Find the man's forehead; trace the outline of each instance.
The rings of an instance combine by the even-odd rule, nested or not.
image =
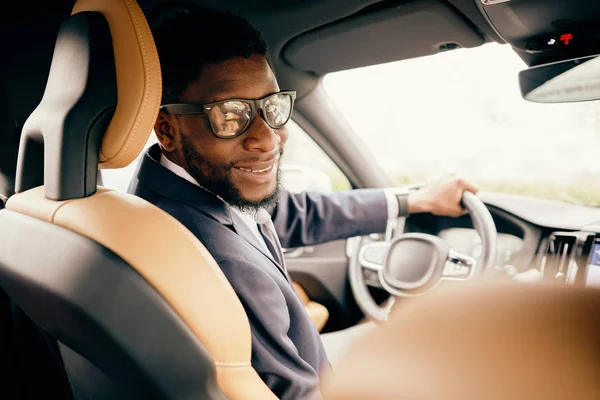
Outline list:
[[[260,56],[253,56],[249,58],[237,58],[206,66],[197,81],[191,83],[182,96],[182,101],[202,102],[206,103],[231,98],[246,98],[251,99],[260,98],[279,90],[276,79],[265,58]]]
[[[274,79],[226,79],[228,80],[216,81],[211,82],[209,91],[206,93],[213,99],[207,99],[210,101],[218,101],[230,98],[243,98],[252,99],[261,98],[278,90],[277,84]]]

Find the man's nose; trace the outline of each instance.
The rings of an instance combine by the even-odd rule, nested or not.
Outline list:
[[[246,150],[251,151],[271,152],[278,148],[281,138],[277,130],[271,128],[265,121],[259,113],[254,119],[244,136],[244,146]]]

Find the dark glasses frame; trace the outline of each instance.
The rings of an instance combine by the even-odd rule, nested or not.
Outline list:
[[[296,91],[288,90],[284,90],[278,92],[272,93],[260,99],[253,99],[233,98],[204,104],[196,103],[172,103],[159,106],[161,110],[173,115],[187,115],[202,114],[207,115],[210,123],[213,134],[218,137],[224,139],[232,139],[241,135],[246,131],[251,124],[258,113],[260,112],[263,119],[272,129],[278,129],[284,126],[289,120],[293,112],[294,104],[296,97]],[[218,134],[209,115],[210,110],[214,107],[224,103],[237,101],[247,103],[250,107],[250,117],[245,125],[241,128],[239,132],[234,135],[228,136],[222,136]],[[285,122],[278,126],[272,126],[264,116],[264,107],[267,101],[272,97],[278,95],[288,95],[291,99],[290,112]]]

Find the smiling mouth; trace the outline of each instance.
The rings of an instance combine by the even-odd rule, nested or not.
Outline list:
[[[271,173],[277,166],[279,162],[280,157],[276,155],[270,159],[258,162],[249,163],[244,166],[240,165],[232,167],[238,170],[247,174],[256,175],[267,175]]]
[[[259,174],[260,173],[268,172],[268,171],[272,170],[275,164],[275,163],[264,169],[251,169],[239,167],[233,167],[242,171]]]

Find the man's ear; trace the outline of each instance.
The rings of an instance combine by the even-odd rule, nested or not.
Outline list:
[[[177,148],[178,136],[177,131],[178,127],[176,118],[172,115],[159,110],[159,112],[154,128],[157,137],[163,148],[168,152],[174,152]]]

